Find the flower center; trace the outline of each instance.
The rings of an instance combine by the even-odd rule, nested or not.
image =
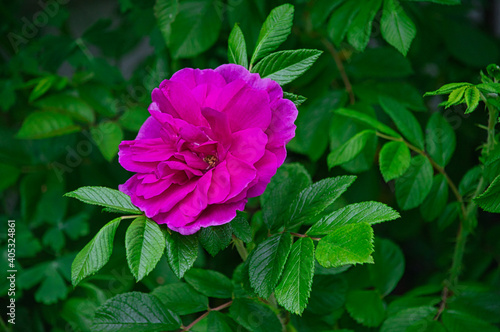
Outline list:
[[[208,165],[207,170],[208,170],[216,166],[216,163],[219,161],[217,157],[213,155],[208,155],[203,159]]]

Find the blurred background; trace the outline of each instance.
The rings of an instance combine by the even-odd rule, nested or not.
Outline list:
[[[97,275],[73,289],[70,283],[70,266],[75,255],[112,216],[94,207],[63,197],[64,193],[86,185],[116,187],[130,176],[117,162],[118,143],[124,139],[133,139],[145,119],[152,89],[182,67],[214,68],[227,62],[227,39],[234,24],[238,22],[245,36],[249,53],[253,50],[262,24],[271,9],[285,2],[274,0],[180,0],[178,10],[173,12],[170,6],[177,1],[108,0],[104,1],[41,0],[37,1],[1,1],[0,6],[0,204],[1,308],[6,302],[7,219],[16,219],[17,309],[16,331],[87,331],[94,310],[107,299],[119,293],[132,290],[147,291],[176,279],[164,257],[153,273],[136,285],[125,261],[124,227],[119,229],[110,263]],[[443,97],[422,98],[423,94],[451,82],[480,82],[480,70],[492,63],[500,63],[500,1],[468,0],[400,1],[403,10],[415,25],[416,33],[406,57],[382,37],[380,23],[383,10],[374,9],[368,46],[353,45],[354,38],[339,36],[338,30],[351,23],[355,11],[367,6],[367,0],[348,9],[344,4],[353,1],[315,0],[294,0],[295,16],[292,34],[280,49],[316,48],[325,51],[317,62],[304,76],[285,86],[284,90],[305,96],[307,100],[299,109],[296,138],[288,145],[288,160],[303,163],[316,181],[328,176],[354,173],[359,178],[340,204],[369,200],[380,201],[396,207],[393,184],[384,182],[376,165],[379,148],[377,141],[370,142],[354,161],[328,171],[326,155],[365,127],[332,112],[337,108],[347,105],[391,123],[376,105],[380,95],[393,97],[411,110],[424,127],[432,112],[442,112],[457,134],[457,149],[447,171],[456,183],[476,164],[479,153],[476,149],[485,139],[487,133],[476,124],[485,124],[487,116],[482,109],[466,116],[461,105],[444,110],[438,106]],[[402,219],[374,227],[377,236],[390,239],[402,249],[406,263],[405,273],[393,295],[397,296],[425,283],[441,284],[449,267],[457,225],[453,217],[439,218],[431,223],[424,220],[418,209],[402,212]],[[480,226],[470,239],[465,258],[464,280],[497,288],[481,298],[492,310],[482,314],[487,321],[498,322],[500,231],[499,217],[484,213],[479,218]],[[240,261],[234,250],[228,249],[214,258],[201,251],[195,266],[209,268],[216,266],[228,275]],[[258,199],[249,203],[249,209],[258,208]],[[350,273],[363,276],[364,266]],[[0,330],[5,327],[5,316],[2,311]]]

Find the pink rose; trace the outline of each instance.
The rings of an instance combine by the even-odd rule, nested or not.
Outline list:
[[[175,73],[170,80],[165,80],[152,93],[152,102],[148,110],[151,115],[142,126],[135,140],[120,143],[119,162],[127,170],[136,173],[124,184],[119,186],[120,190],[130,196],[133,203],[158,224],[165,224],[171,229],[186,235],[196,233],[200,228],[228,223],[235,217],[237,210],[243,210],[248,198],[261,195],[279,166],[284,162],[286,155],[285,145],[295,136],[297,109],[291,101],[283,98],[283,92],[278,83],[269,79],[262,79],[239,65],[227,64],[213,70],[183,69]]]

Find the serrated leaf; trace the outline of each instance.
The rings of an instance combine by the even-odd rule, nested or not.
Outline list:
[[[81,130],[80,126],[74,124],[70,117],[66,115],[52,111],[45,111],[41,112],[34,112],[30,114],[25,118],[19,131],[15,137],[21,139],[40,139],[64,135],[79,131]]]
[[[331,168],[335,166],[344,164],[352,160],[361,153],[367,142],[375,138],[375,131],[371,130],[363,130],[354,136],[342,145],[336,149],[330,152],[327,158],[328,167]]]
[[[185,315],[202,311],[206,311],[208,307],[208,298],[194,290],[192,287],[185,283],[172,283],[156,288],[151,294],[158,298],[165,306],[180,315]]]
[[[416,34],[416,27],[409,17],[407,16],[398,0],[385,0],[381,22],[381,29],[382,37],[390,44],[400,51],[405,57]]]
[[[488,82],[490,83],[483,83],[476,85],[476,88],[480,90],[484,93],[493,93],[500,94],[500,83],[492,82]]]
[[[274,235],[258,245],[254,250],[249,258],[249,273],[251,285],[260,296],[267,299],[270,296],[279,280],[292,245],[292,236],[288,233],[283,233]]]
[[[500,175],[498,175],[483,193],[473,199],[484,211],[495,213],[500,213]]]
[[[333,203],[336,199],[342,195],[355,180],[356,176],[339,176],[341,177],[327,178],[319,181],[301,191],[291,204],[289,209],[285,216],[285,224],[287,228],[292,228],[298,226],[304,222],[312,219]]]
[[[211,311],[208,316],[207,319],[207,332],[232,332],[233,330],[231,327],[231,318],[228,316],[217,311]]]
[[[411,154],[409,149],[407,145],[402,142],[397,142],[395,141],[386,143],[382,148],[379,155],[379,165],[381,173],[385,181],[387,182],[403,175],[408,169],[410,165],[411,161]]]
[[[322,315],[327,315],[343,307],[345,303],[345,299],[349,288],[346,278],[342,276],[316,275],[313,280],[313,284],[308,306],[306,310],[315,313],[313,314]]]
[[[235,236],[242,240],[242,241],[246,243],[250,243],[252,240],[252,231],[246,216],[242,213],[237,213],[237,215],[230,223],[231,228]]]
[[[273,51],[284,42],[290,33],[293,22],[294,8],[291,4],[284,4],[273,9],[265,21],[260,31],[256,47],[252,56],[250,63],[250,68],[258,60]]]
[[[93,274],[103,267],[108,261],[111,255],[113,246],[113,241],[116,230],[122,218],[116,218],[111,221],[101,228],[95,236],[76,256],[72,264],[71,271],[71,277],[73,286],[76,286],[80,281],[88,276]]]
[[[157,20],[158,26],[164,38],[166,43],[169,44],[170,37],[171,33],[171,24],[175,19],[177,15],[179,9],[179,5],[178,0],[156,0],[154,7],[154,14]]]
[[[217,40],[222,25],[222,21],[220,17],[220,9],[215,5],[214,1],[196,0],[185,0],[179,3],[178,12],[174,20],[170,25],[171,28],[167,44],[172,55],[175,59],[184,58],[191,58],[209,49]]]
[[[57,303],[57,302],[66,298],[68,293],[68,289],[64,280],[61,275],[56,268],[48,268],[44,274],[45,277],[42,282],[40,286],[35,293],[35,300],[42,303],[46,305]]]
[[[328,35],[335,45],[339,46],[346,34],[354,18],[360,10],[360,7],[357,1],[352,1],[347,1],[332,13],[327,26]]]
[[[465,91],[464,95],[465,97],[465,101],[467,105],[467,110],[466,108],[465,114],[467,114],[473,112],[477,107],[479,103],[480,97],[480,91],[475,87],[468,87]]]
[[[118,151],[118,147],[123,139],[123,132],[121,128],[117,123],[108,121],[109,122],[102,122],[95,127],[92,127],[90,131],[92,138],[97,145],[102,154],[107,161],[111,161],[117,155]]]
[[[231,280],[220,272],[210,270],[206,270],[197,268],[193,268],[186,272],[184,276],[187,283],[191,285],[194,289],[203,294],[209,297],[220,298],[231,298],[232,296],[233,286]]]
[[[411,165],[407,172],[402,176],[396,179],[395,187],[396,193],[396,198],[399,206],[404,210],[408,210],[419,206],[425,199],[429,193],[432,187],[433,177],[433,169],[428,159],[423,156],[419,155],[412,158]]]
[[[286,263],[282,278],[275,290],[275,295],[277,300],[284,308],[293,313],[301,315],[307,304],[310,294],[314,272],[314,246],[312,238],[301,238],[293,244],[290,254],[290,257]]]
[[[466,86],[471,86],[472,84],[465,82],[461,82],[459,83],[451,83],[443,85],[442,87],[437,90],[425,93],[424,96],[433,95],[435,95],[448,94],[457,89]]]
[[[89,204],[102,206],[126,213],[139,214],[142,212],[132,204],[130,197],[120,191],[105,187],[91,186],[86,186],[65,194],[64,196],[75,198],[85,203]]]
[[[95,120],[95,116],[93,111],[91,107],[82,100],[74,96],[66,94],[54,94],[44,98],[34,103],[35,106],[45,110],[53,111],[65,114],[75,119],[76,120],[88,123],[93,123]]]
[[[307,100],[307,98],[303,96],[287,92],[283,92],[283,98],[290,100],[294,103],[297,108],[299,106]]]
[[[420,306],[422,307],[411,308],[403,310],[385,320],[380,330],[382,332],[405,332],[411,326],[424,320],[430,321],[435,315],[438,309],[431,306]]]
[[[362,202],[360,203],[351,204],[337,210],[322,218],[307,231],[307,235],[320,235],[329,234],[339,227],[351,224],[362,223],[373,224],[396,219],[400,217],[399,213],[383,203],[375,202]]]
[[[376,327],[380,325],[384,319],[385,315],[385,308],[380,295],[375,290],[353,290],[347,294],[345,306],[351,317],[358,323],[368,327]]]
[[[185,272],[192,267],[198,255],[198,235],[195,234],[187,236],[174,232],[171,233],[165,232],[166,242],[166,254],[170,267],[174,273],[179,279],[183,277]]]
[[[445,310],[442,314],[441,318],[444,326],[450,331],[457,332],[477,331],[486,332],[497,332],[500,330],[498,328],[476,317],[470,315],[466,313],[454,310]]]
[[[199,241],[206,250],[213,256],[214,256],[220,251],[226,248],[230,243],[232,239],[232,227],[228,224],[224,224],[219,226],[213,226],[202,228],[199,234]]]
[[[252,68],[252,72],[259,73],[262,78],[268,78],[273,80],[282,85],[284,85],[292,81],[300,76],[311,67],[320,55],[321,55],[322,51],[305,49],[300,49],[298,50],[289,50],[276,52],[269,55],[262,59],[256,66]]]
[[[273,176],[265,191],[260,198],[262,209],[262,216],[265,223],[269,229],[274,229],[283,226],[284,222],[283,217],[289,207],[291,202],[301,190],[308,186],[312,183],[310,176],[302,165],[295,163],[282,165],[277,171],[276,175]]]
[[[394,122],[396,126],[405,138],[410,142],[419,148],[424,150],[424,137],[422,129],[420,125],[414,115],[409,111],[401,104],[395,100],[384,96],[379,96],[379,102],[381,106],[384,111]]]
[[[445,208],[448,200],[448,186],[447,182],[445,178],[442,174],[437,174],[433,179],[433,184],[431,190],[429,194],[420,207],[420,211],[424,219],[428,221],[432,221],[440,216]]]
[[[257,332],[274,332],[282,330],[282,326],[278,318],[271,308],[261,302],[260,302],[246,298],[239,298],[234,300],[229,310],[230,316],[237,322],[250,331]]]
[[[373,256],[374,260],[374,264],[367,267],[370,275],[370,278],[375,286],[383,296],[390,294],[395,288],[402,277],[405,269],[405,259],[402,251],[397,245],[389,240],[376,238],[375,243],[375,250]]]
[[[229,36],[228,43],[228,62],[240,65],[248,69],[248,61],[246,45],[243,33],[241,29],[238,24],[235,24]]]
[[[178,329],[181,325],[181,321],[179,317],[164,306],[154,295],[136,292],[131,292],[118,295],[108,300],[96,311],[91,330],[98,332],[153,332],[168,331]]]
[[[132,273],[138,282],[150,273],[155,267],[161,258],[165,249],[165,238],[158,224],[152,220],[143,216],[137,218],[131,223],[126,232],[125,242],[126,248],[126,254],[129,267]]]
[[[442,167],[446,166],[452,157],[456,144],[455,132],[451,126],[440,113],[434,113],[429,120],[426,129],[426,151],[435,162]]]
[[[369,41],[372,29],[372,24],[373,20],[379,9],[382,3],[382,0],[366,0],[359,4],[360,9],[359,11],[352,21],[347,32],[347,40],[356,50],[360,51],[364,51]]]
[[[354,119],[360,122],[368,125],[372,127],[378,131],[384,133],[393,137],[400,138],[401,136],[397,132],[393,130],[389,127],[370,116],[364,113],[349,109],[345,108],[340,108],[336,110],[335,109],[335,113],[340,115]]]
[[[373,263],[373,259],[371,255],[373,251],[373,228],[367,223],[362,222],[360,223],[344,225],[335,229],[328,235],[320,240],[317,246],[316,253],[316,257],[318,261],[322,266],[327,268],[340,266],[348,264],[354,264]]]
[[[463,86],[456,89],[451,92],[446,103],[446,108],[450,107],[450,106],[458,104],[463,102],[465,90],[468,89],[468,86]]]

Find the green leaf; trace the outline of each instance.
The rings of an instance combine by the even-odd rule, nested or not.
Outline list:
[[[95,236],[76,256],[72,264],[71,271],[71,279],[73,286],[76,286],[80,281],[88,276],[93,274],[103,267],[108,261],[112,253],[113,241],[116,230],[122,218],[117,218],[104,225]]]
[[[165,238],[158,224],[152,220],[143,216],[137,218],[131,223],[126,232],[125,242],[126,248],[126,254],[129,267],[137,282],[141,280],[153,270],[161,258],[165,249]]]
[[[430,306],[420,306],[422,307],[411,308],[403,310],[385,320],[380,330],[382,332],[405,332],[410,327],[421,322],[423,320],[427,321],[431,321],[437,312],[437,308]]]
[[[307,235],[322,235],[331,233],[337,228],[345,225],[361,223],[373,224],[396,219],[400,217],[399,213],[383,203],[375,202],[363,202],[348,205],[342,208],[337,210],[322,218],[307,231]]]
[[[0,191],[2,191],[14,184],[16,183],[21,173],[20,169],[7,164],[1,163],[0,164],[0,172],[3,176],[0,177]]]
[[[224,224],[219,226],[213,226],[202,228],[199,234],[199,241],[206,250],[213,256],[214,256],[220,251],[226,248],[230,243],[232,239],[232,227],[228,224]]]
[[[184,276],[186,282],[199,292],[209,297],[220,298],[231,298],[232,296],[233,286],[231,280],[221,273],[215,271],[193,268],[186,272]]]
[[[314,247],[313,240],[309,238],[301,238],[293,244],[290,254],[290,258],[287,260],[281,281],[276,288],[275,295],[278,302],[286,309],[290,312],[301,315],[307,304],[310,294],[314,272]]]
[[[466,174],[465,174],[460,182],[458,187],[459,193],[463,196],[469,195],[473,193],[476,189],[481,177],[483,173],[483,171],[481,167],[479,165],[468,170]]]
[[[274,332],[282,330],[282,326],[278,318],[271,308],[261,302],[260,302],[246,298],[239,298],[234,300],[229,310],[230,316],[237,322],[250,331],[257,332]]]
[[[358,323],[368,327],[376,327],[380,325],[384,319],[385,315],[385,308],[381,298],[377,291],[371,290],[353,290],[347,294],[345,306],[351,317]]]
[[[211,311],[208,316],[207,320],[207,332],[232,332],[233,330],[231,326],[231,322],[232,322],[230,317],[217,311]]]
[[[284,225],[284,221],[283,217],[289,207],[291,202],[301,190],[305,188],[311,184],[311,178],[303,166],[299,164],[293,163],[291,164],[285,164],[280,167],[272,178],[261,198],[262,212],[263,219],[267,226],[271,229],[277,228]]]
[[[117,154],[119,145],[123,139],[123,133],[121,127],[117,123],[108,121],[109,122],[102,122],[95,127],[92,127],[90,131],[92,139],[94,140],[102,154],[107,161],[111,161]]]
[[[449,96],[447,102],[445,102],[445,104],[446,108],[450,107],[450,106],[458,104],[463,102],[465,90],[468,89],[468,86],[462,86],[452,91]]]
[[[299,106],[307,100],[307,98],[303,96],[287,92],[283,92],[283,96],[284,98],[292,101],[295,105],[297,107]]]
[[[133,107],[126,110],[123,114],[119,119],[118,122],[122,127],[126,129],[134,132],[138,132],[139,130],[150,115],[146,108],[140,107]]]
[[[292,245],[292,236],[288,233],[283,233],[274,235],[258,245],[254,250],[249,258],[249,273],[251,285],[260,296],[267,299],[270,296],[279,280]]]
[[[230,225],[235,236],[240,239],[244,242],[249,244],[252,240],[252,231],[246,216],[242,213],[237,213],[237,215],[230,223]]]
[[[289,209],[285,216],[285,224],[287,228],[292,228],[312,219],[319,214],[329,206],[348,189],[349,186],[355,181],[356,177],[354,176],[339,176],[341,177],[327,178],[319,181],[301,191],[291,204]]]
[[[339,227],[335,229],[328,235],[319,241],[316,252],[316,257],[319,263],[326,268],[342,266],[346,264],[373,263],[373,259],[371,255],[373,251],[373,230],[369,224],[362,222],[363,223],[350,224]]]
[[[82,85],[78,88],[79,96],[97,112],[102,115],[108,117],[112,117],[116,115],[118,102],[117,101],[112,94],[109,87],[103,85],[91,84],[90,83]]]
[[[346,34],[354,18],[360,10],[360,7],[357,1],[351,1],[346,1],[343,5],[336,9],[335,9],[330,18],[327,27],[328,35],[335,45],[339,46]]]
[[[168,46],[173,57],[177,59],[182,58],[191,58],[209,49],[216,41],[219,35],[222,23],[220,16],[220,11],[213,0],[186,0],[180,2],[178,9],[178,13],[174,21],[170,24],[171,29],[168,40]]]
[[[390,294],[395,288],[402,277],[405,269],[405,259],[402,251],[396,244],[389,240],[376,238],[375,241],[375,250],[373,256],[374,260],[374,264],[367,267],[370,275],[370,278],[375,286],[383,296]]]
[[[419,155],[412,158],[411,165],[407,172],[402,176],[396,179],[395,187],[396,193],[396,198],[399,205],[403,210],[408,210],[419,206],[425,199],[429,193],[432,187],[433,177],[433,169],[428,159],[423,156]]]
[[[167,231],[165,235],[166,239],[166,254],[170,267],[174,273],[179,279],[183,277],[185,272],[193,266],[198,254],[198,235],[195,234],[187,236],[174,232],[168,233]]]
[[[349,109],[345,108],[340,108],[336,110],[335,109],[335,113],[340,115],[354,119],[360,122],[368,125],[372,127],[378,131],[397,138],[401,137],[398,133],[389,127],[370,116],[364,113]]]
[[[38,107],[44,110],[52,111],[62,113],[82,122],[91,123],[95,122],[95,116],[93,111],[91,107],[82,100],[74,96],[65,94],[54,94],[39,100],[33,104]]]
[[[58,77],[56,76],[48,76],[46,77],[40,78],[36,84],[35,88],[32,91],[29,97],[28,101],[31,102],[37,99],[46,93],[56,82]]]
[[[92,186],[86,186],[65,194],[64,196],[75,198],[85,203],[95,205],[103,206],[114,210],[126,213],[139,214],[142,212],[132,204],[130,197],[120,191],[104,187]]]
[[[409,111],[401,104],[395,100],[384,96],[379,96],[379,102],[381,106],[385,113],[389,115],[396,125],[398,129],[408,140],[410,142],[419,148],[424,150],[424,138],[423,134],[422,129],[420,125],[414,115]]]
[[[489,83],[483,83],[476,85],[476,88],[480,90],[484,93],[488,94],[489,93],[495,93],[500,94],[500,83],[491,82]]]
[[[46,305],[57,303],[58,301],[66,298],[68,293],[68,289],[64,280],[59,272],[54,268],[50,268],[45,271],[45,277],[40,286],[35,293],[35,301],[43,303]]]
[[[311,67],[321,54],[323,51],[308,49],[300,49],[298,50],[289,50],[276,52],[267,56],[259,62],[256,66],[252,68],[252,72],[259,73],[262,78],[268,78],[275,81],[281,85],[285,85],[300,76]]]
[[[474,201],[484,210],[488,212],[496,213],[500,213],[500,175],[498,175],[484,192],[478,196],[474,198]]]
[[[294,7],[289,4],[284,4],[273,9],[265,21],[260,31],[256,47],[252,56],[250,63],[250,68],[258,60],[273,51],[286,40],[287,36],[290,34],[293,23]]]
[[[406,144],[402,142],[395,141],[386,143],[382,148],[379,155],[379,165],[381,173],[385,181],[387,182],[403,175],[407,171],[410,166],[411,160],[411,156],[410,151]]]
[[[409,17],[407,16],[398,0],[385,0],[381,22],[381,29],[382,37],[390,44],[400,51],[405,57],[416,34],[416,27]]]
[[[349,286],[346,279],[341,276],[319,275],[314,277],[312,289],[307,310],[319,315],[328,315],[344,306],[347,292]]]
[[[445,310],[442,314],[441,318],[444,326],[450,331],[457,332],[477,331],[486,332],[497,332],[500,330],[498,328],[478,318],[462,312],[454,310]]]
[[[472,112],[476,109],[479,104],[480,98],[480,91],[475,87],[468,87],[465,91],[465,101],[467,105],[467,110],[466,108],[465,114],[471,113]]]
[[[161,302],[153,295],[137,292],[131,292],[118,295],[108,300],[96,311],[91,330],[98,332],[153,332],[168,331],[178,329],[181,325],[181,321],[179,317],[171,311],[163,306]]]
[[[465,82],[462,82],[458,83],[452,83],[446,84],[441,87],[437,90],[425,93],[424,96],[435,95],[448,94],[457,89],[466,86],[464,87],[472,86],[472,84],[470,83]]]
[[[34,112],[28,115],[24,120],[20,130],[16,135],[16,138],[23,139],[40,139],[64,135],[82,130],[79,126],[75,125],[69,116],[52,111],[44,111],[42,112]]]
[[[347,32],[347,40],[356,50],[360,51],[364,51],[369,41],[372,29],[372,24],[373,20],[379,9],[382,3],[382,0],[364,0],[359,5],[360,9],[359,11],[352,21]]]
[[[446,166],[450,160],[455,149],[456,143],[455,133],[450,124],[446,121],[442,115],[438,113],[434,113],[429,120],[426,129],[426,151],[435,162],[442,167]]]
[[[171,25],[174,21],[176,17],[179,10],[179,5],[178,0],[156,0],[154,7],[154,14],[157,20],[158,26],[164,38],[166,43],[169,44],[170,39],[171,35]]]
[[[437,220],[437,223],[439,230],[443,230],[447,227],[454,221],[457,219],[460,213],[460,206],[459,202],[454,202],[447,205]]]
[[[410,61],[392,47],[378,47],[376,48],[369,48],[361,53],[354,54],[349,62],[345,65],[346,73],[350,77],[370,79],[377,78],[406,77],[413,73]],[[414,96],[401,95],[401,89],[405,90],[414,89],[405,87],[403,82],[397,82],[398,86],[395,88],[391,87],[395,83],[377,83],[368,81],[373,90],[370,92],[376,95],[375,101],[381,95],[389,94],[393,99],[400,100],[400,97],[404,101]],[[379,93],[376,88],[377,84],[383,87],[389,85],[392,89],[387,93]],[[421,98],[419,92],[416,92],[416,98]],[[357,95],[359,91],[354,86],[353,88]],[[406,93],[408,91],[402,91]]]
[[[369,141],[375,139],[375,131],[371,130],[363,130],[350,139],[345,143],[336,149],[330,152],[327,158],[327,161],[329,168],[346,163],[354,159],[358,155],[359,155],[367,143]]]
[[[238,24],[235,24],[229,36],[228,44],[228,59],[229,63],[232,63],[240,65],[248,69],[248,59],[246,45],[243,33],[240,28]]]
[[[423,218],[428,221],[432,221],[440,216],[445,208],[448,200],[448,186],[447,182],[445,178],[442,174],[437,174],[433,179],[433,184],[430,193],[424,201],[420,207],[420,211]]]
[[[185,315],[198,312],[206,311],[208,307],[208,298],[194,290],[192,287],[185,283],[172,283],[156,288],[151,294],[158,298],[165,306],[180,315]]]

